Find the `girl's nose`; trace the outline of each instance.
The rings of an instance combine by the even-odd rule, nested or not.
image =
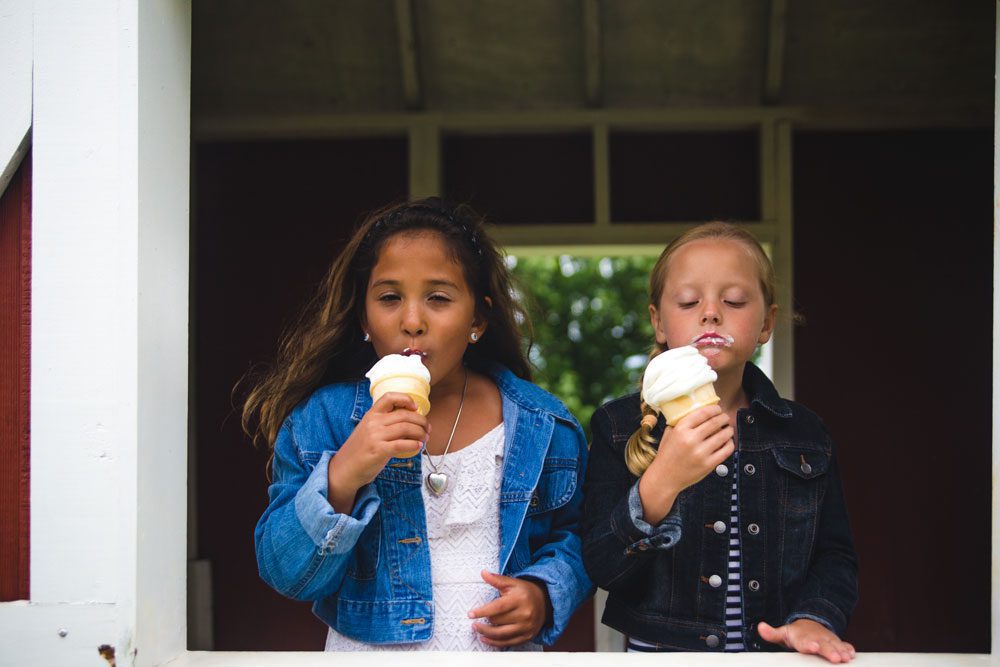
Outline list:
[[[402,328],[405,333],[410,336],[417,336],[426,333],[426,324],[419,309],[415,307],[411,307],[406,309],[403,316]]]
[[[721,317],[718,309],[712,304],[707,304],[703,311],[701,319],[701,324],[717,324],[721,323]]]

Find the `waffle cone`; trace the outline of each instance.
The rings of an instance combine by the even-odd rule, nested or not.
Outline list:
[[[701,407],[718,403],[720,399],[715,393],[713,383],[707,383],[684,395],[660,405],[659,408],[666,420],[667,426],[673,426],[688,414]]]
[[[413,399],[417,406],[417,411],[422,415],[426,415],[430,409],[429,395],[430,385],[421,378],[407,375],[408,376],[387,376],[372,384],[370,392],[374,402],[387,393],[392,392],[408,394]]]

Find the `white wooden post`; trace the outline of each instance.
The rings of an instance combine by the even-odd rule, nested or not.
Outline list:
[[[27,37],[32,45],[33,167],[31,395],[31,561],[30,602],[0,604],[0,662],[7,664],[107,665],[97,648],[105,644],[115,649],[117,665],[155,665],[181,654],[185,647],[185,513],[186,509],[190,4],[176,0],[98,0],[84,4],[37,0],[32,4]]]

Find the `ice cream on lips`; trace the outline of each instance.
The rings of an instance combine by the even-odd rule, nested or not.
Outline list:
[[[643,375],[642,392],[643,401],[658,413],[663,413],[669,426],[673,426],[686,415],[700,407],[717,403],[721,400],[715,393],[713,383],[717,378],[717,374],[709,365],[705,357],[694,347],[689,345],[664,351],[650,360]]]
[[[724,334],[720,334],[713,331],[700,334],[692,338],[689,344],[698,348],[705,347],[728,347],[732,346],[735,340],[732,336]]]

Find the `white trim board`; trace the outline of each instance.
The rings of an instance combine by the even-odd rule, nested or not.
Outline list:
[[[32,119],[32,0],[0,0],[0,83],[0,156],[0,195],[4,192],[30,146],[30,131]]]

